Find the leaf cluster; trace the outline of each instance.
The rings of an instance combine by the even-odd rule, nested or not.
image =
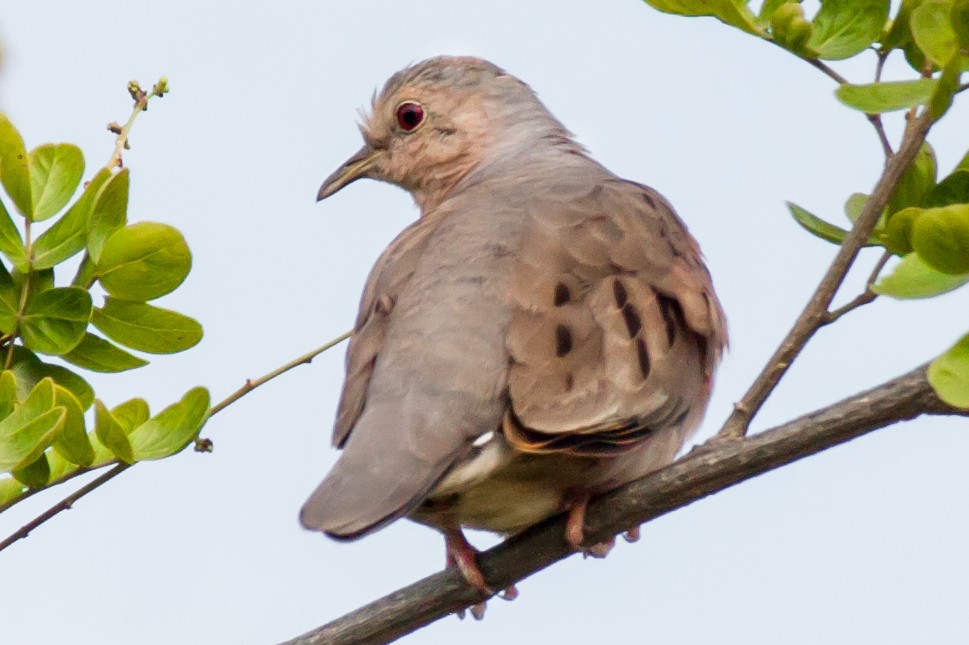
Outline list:
[[[745,0],[645,0],[660,11],[689,16],[710,16],[783,48],[808,61],[839,82],[836,96],[844,105],[865,113],[881,135],[887,155],[892,153],[881,125],[881,114],[905,109],[910,122],[921,109],[933,121],[940,120],[966,85],[960,85],[963,73],[969,69],[969,0],[902,0],[892,18],[890,0],[823,0],[814,16],[807,16],[799,0],[765,0],[755,14]],[[904,173],[865,246],[883,247],[885,252],[900,258],[889,274],[870,285],[871,296],[884,295],[902,299],[928,298],[946,293],[969,282],[969,152],[946,177],[938,178],[934,152],[927,142]],[[951,405],[969,408],[969,334],[933,363],[928,375],[939,396]],[[869,49],[878,57],[874,83],[851,84],[823,62],[851,58]],[[787,203],[794,220],[813,235],[835,244],[842,244],[849,231],[815,215],[797,204]],[[900,52],[917,77],[910,80],[884,82],[879,78],[885,61],[894,52]],[[856,222],[871,196],[858,192],[847,199],[844,212],[850,224]]]
[[[191,268],[191,253],[180,231],[164,223],[128,221],[129,170],[99,169],[72,202],[84,174],[84,154],[73,144],[43,144],[29,151],[10,119],[0,113],[0,179],[6,199],[0,198],[0,451],[0,471],[11,476],[0,479],[0,510],[7,507],[31,491],[63,481],[80,472],[113,463],[157,459],[179,452],[195,438],[209,415],[209,393],[199,386],[188,391],[182,399],[152,417],[147,403],[139,397],[109,409],[95,394],[90,384],[67,364],[90,371],[116,373],[144,366],[149,361],[135,353],[166,354],[184,351],[201,341],[202,326],[190,317],[148,303],[172,292],[185,280]],[[77,269],[69,284],[59,285],[54,276],[69,263]],[[104,293],[102,305],[96,306],[91,292],[96,288]]]

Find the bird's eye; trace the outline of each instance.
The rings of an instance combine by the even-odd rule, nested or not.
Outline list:
[[[415,102],[408,101],[400,104],[397,108],[395,113],[397,122],[400,128],[406,132],[414,131],[423,122],[425,114],[422,106]]]

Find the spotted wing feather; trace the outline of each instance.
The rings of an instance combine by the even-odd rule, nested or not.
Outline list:
[[[506,340],[511,363],[508,386],[511,404],[503,425],[505,435],[518,450],[535,453],[555,452],[595,456],[618,454],[634,447],[659,430],[675,427],[688,433],[698,422],[708,397],[710,379],[726,339],[723,315],[697,245],[671,207],[654,190],[619,180],[598,184],[586,194],[557,205],[554,199],[537,200],[544,210],[530,214],[508,290],[514,311]]]

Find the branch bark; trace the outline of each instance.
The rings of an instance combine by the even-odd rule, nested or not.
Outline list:
[[[906,170],[915,159],[933,123],[931,113],[926,108],[920,116],[910,118],[898,153],[889,158],[882,174],[854,225],[843,241],[835,257],[811,298],[782,342],[717,434],[727,439],[739,439],[746,434],[751,421],[801,351],[816,332],[825,325],[831,303],[859,252],[876,227],[877,223]]]
[[[585,531],[589,543],[605,541],[616,534],[756,476],[893,423],[926,414],[943,415],[969,415],[969,410],[954,409],[938,399],[927,379],[925,364],[909,373],[767,431],[740,440],[715,439],[666,468],[592,501],[588,509]],[[483,599],[479,592],[469,587],[456,570],[448,569],[410,585],[284,644],[289,645],[372,645],[389,642]],[[565,516],[557,516],[509,539],[480,556],[479,563],[489,587],[503,589],[574,553],[565,541]]]

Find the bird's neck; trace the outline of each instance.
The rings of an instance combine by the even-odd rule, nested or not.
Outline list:
[[[504,144],[498,142],[489,150],[476,150],[444,164],[435,172],[430,172],[421,186],[410,191],[423,215],[437,208],[455,192],[495,177],[517,176],[530,171],[543,171],[548,168],[560,167],[576,164],[588,164],[590,160],[584,148],[565,131],[555,131],[540,139],[525,143],[515,142]]]

